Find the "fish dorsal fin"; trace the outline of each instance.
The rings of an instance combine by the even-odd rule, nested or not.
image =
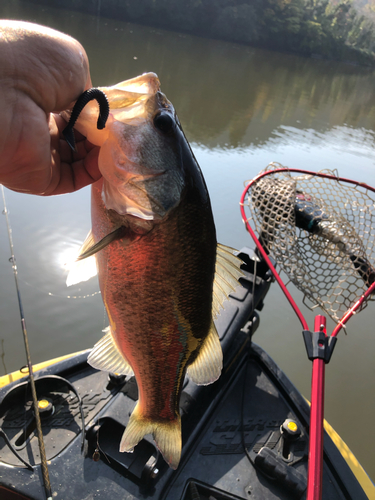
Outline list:
[[[212,320],[211,328],[208,335],[204,341],[197,357],[187,368],[187,374],[192,381],[199,385],[207,385],[212,383],[218,379],[221,373],[223,358],[220,342],[216,328]]]
[[[212,311],[213,319],[216,319],[220,311],[223,306],[223,302],[227,299],[230,293],[234,292],[238,284],[238,279],[246,276],[240,268],[243,263],[235,254],[236,250],[230,247],[218,243],[217,247],[215,273],[213,288],[213,300]]]
[[[76,261],[71,265],[67,278],[66,283],[67,286],[71,286],[81,282],[86,281],[93,277],[97,275],[97,271],[95,255],[90,257],[82,260]],[[83,244],[79,250],[77,258],[78,258],[83,254],[90,248],[95,244],[94,238],[91,229]]]
[[[130,376],[133,376],[133,370],[128,362],[119,351],[113,339],[113,338],[110,326],[103,331],[106,333],[102,339],[98,342],[95,345],[88,357],[88,363],[93,367],[99,370]]]

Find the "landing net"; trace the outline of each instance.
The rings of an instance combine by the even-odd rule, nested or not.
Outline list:
[[[277,171],[285,168],[278,164],[272,163],[262,172],[273,172],[258,179],[249,187],[245,203],[249,222],[266,252],[272,255],[281,269],[310,302],[312,308],[319,306],[336,322],[366,291],[375,280],[375,193],[358,184],[342,180],[333,172],[326,170],[317,174],[306,174],[298,175],[287,170]],[[364,301],[360,309],[366,307],[368,301]],[[373,300],[375,296],[371,295],[369,300]]]

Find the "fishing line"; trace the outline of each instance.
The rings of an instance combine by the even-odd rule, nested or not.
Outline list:
[[[44,290],[41,288],[24,280],[19,278],[19,281],[23,283],[28,286],[37,290],[43,294],[48,296],[60,298],[65,299],[87,299],[95,296],[96,295],[101,294],[101,291],[99,290],[90,294],[82,295],[62,295]]]
[[[1,339],[1,349],[2,351],[0,356],[4,369],[4,374],[8,374],[5,362],[5,358],[4,339]]]
[[[52,492],[50,482],[45,449],[43,437],[37,397],[34,377],[30,354],[25,318],[23,308],[19,286],[18,273],[14,251],[12,232],[5,197],[4,187],[1,185],[4,210],[3,213],[6,218],[7,229],[11,255],[9,261],[11,262],[15,281],[20,314],[22,331],[23,335],[26,354],[30,385],[32,394],[34,413],[37,432],[39,451],[40,452],[41,464],[44,488],[47,500],[52,500]]]
[[[51,292],[48,292],[48,295],[51,296],[60,298],[73,299],[85,299],[93,297],[96,295],[101,294],[101,291],[98,291],[91,294],[75,296],[71,296],[71,295],[66,296],[55,294]]]

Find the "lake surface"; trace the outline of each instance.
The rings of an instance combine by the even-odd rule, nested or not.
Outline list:
[[[309,59],[144,27],[108,19],[44,7],[19,1],[1,0],[0,17],[37,22],[70,34],[83,44],[90,58],[92,79],[95,86],[111,85],[147,71],[154,71],[159,75],[163,91],[174,104],[184,129],[203,171],[210,192],[219,241],[237,248],[253,245],[241,221],[239,203],[244,181],[253,177],[273,160],[293,168],[303,168],[308,170],[337,169],[340,175],[375,185],[374,125],[375,121],[375,74],[373,70],[327,61]],[[90,189],[86,188],[78,193],[45,199],[6,191],[25,314],[33,363],[93,346],[107,322],[96,280],[70,289],[65,288],[66,264],[85,238],[90,228]],[[326,393],[325,416],[349,446],[371,477],[375,478],[375,330],[374,326],[375,304],[371,305],[349,322],[346,335],[341,333],[332,359],[326,370]],[[311,365],[306,356],[299,321],[275,284],[269,292],[254,341],[266,349],[302,393],[309,398]],[[18,369],[26,363],[13,275],[8,259],[10,255],[5,217],[0,219],[0,375]],[[306,316],[312,329],[313,313],[307,311]],[[297,302],[301,304],[300,295],[296,292]]]

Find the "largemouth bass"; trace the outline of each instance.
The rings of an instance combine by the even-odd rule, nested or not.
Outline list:
[[[228,247],[217,246],[215,228],[208,192],[202,173],[183,132],[173,106],[159,90],[159,80],[155,74],[149,73],[109,88],[103,88],[111,107],[106,128],[98,131],[96,125],[98,106],[91,102],[79,117],[76,128],[93,143],[100,146],[99,165],[103,178],[92,185],[92,230],[81,250],[81,257],[95,254],[101,291],[110,324],[105,336],[95,346],[87,360],[94,368],[129,375],[134,373],[138,386],[139,398],[127,425],[120,444],[120,451],[131,452],[144,435],[151,433],[164,458],[172,468],[177,468],[181,453],[181,423],[179,411],[179,401],[185,374],[198,384],[211,384],[220,376],[222,365],[222,350],[213,320],[226,296],[235,288],[241,275],[239,260]],[[71,284],[81,279],[71,274],[68,278]],[[72,273],[79,273],[79,266]]]

